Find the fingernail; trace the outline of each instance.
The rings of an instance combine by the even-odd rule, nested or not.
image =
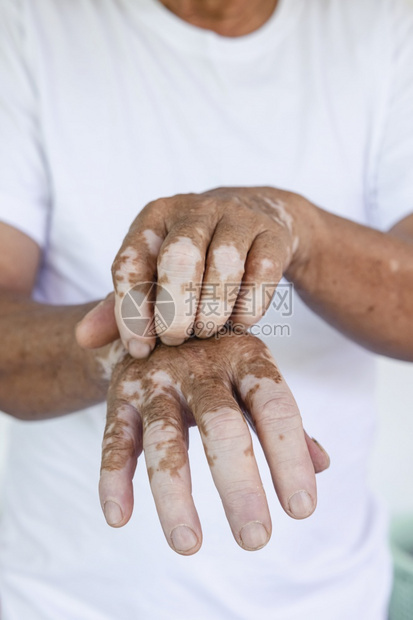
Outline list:
[[[317,446],[324,454],[327,457],[328,461],[328,468],[330,465],[330,457],[328,453],[320,443],[313,437],[311,437],[312,440]]]
[[[184,554],[189,552],[196,547],[199,543],[198,538],[193,530],[189,527],[185,525],[179,525],[174,528],[171,532],[170,536],[173,548],[176,552]]]
[[[309,493],[303,490],[300,490],[292,495],[289,499],[288,503],[290,512],[295,518],[300,519],[304,518],[308,516],[313,512],[314,508],[314,503]]]
[[[139,341],[135,339],[131,339],[128,344],[128,349],[131,356],[140,359],[148,357],[151,351],[151,348],[149,344]]]
[[[242,544],[243,548],[247,550],[257,550],[265,546],[269,539],[269,534],[266,528],[261,522],[257,521],[253,521],[248,523],[241,529],[240,533],[240,537]]]
[[[109,500],[104,503],[103,509],[105,517],[108,524],[112,526],[117,526],[122,522],[123,518],[123,514],[121,509],[119,505],[113,501]]]

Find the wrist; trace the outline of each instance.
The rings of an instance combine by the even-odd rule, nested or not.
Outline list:
[[[124,359],[128,353],[124,347],[120,339],[97,349],[84,351],[87,358],[88,372],[91,379],[95,384],[100,386],[106,391],[112,376],[112,372],[116,365]]]
[[[324,224],[322,216],[323,211],[302,196],[295,194],[291,194],[291,198],[286,205],[286,209],[292,220],[292,253],[290,262],[284,273],[285,277],[290,281],[294,283],[297,288],[306,288],[309,282],[317,279],[317,257],[322,251],[322,246],[324,235]]]

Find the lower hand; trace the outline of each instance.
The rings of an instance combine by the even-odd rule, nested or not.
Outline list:
[[[267,543],[271,534],[271,520],[265,494],[254,455],[251,437],[244,417],[249,419],[261,442],[271,473],[275,489],[282,507],[292,518],[307,518],[316,508],[316,488],[315,473],[328,468],[329,458],[325,451],[305,434],[297,405],[268,350],[260,340],[248,334],[235,336],[230,334],[216,339],[200,340],[192,339],[177,347],[171,348],[159,343],[148,360],[137,360],[128,355],[115,367],[108,395],[108,413],[103,445],[101,477],[99,488],[102,507],[109,524],[116,527],[123,526],[131,517],[133,506],[132,481],[138,458],[144,450],[151,487],[159,517],[168,543],[178,553],[189,555],[199,550],[202,539],[201,526],[191,493],[191,483],[188,459],[188,428],[196,424],[199,429],[212,475],[235,539],[240,546],[249,550],[259,549]]]

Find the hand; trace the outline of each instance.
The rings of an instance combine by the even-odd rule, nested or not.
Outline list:
[[[206,340],[191,339],[177,348],[171,348],[159,343],[148,360],[137,360],[128,355],[115,367],[108,395],[108,412],[104,437],[101,476],[99,488],[102,507],[109,524],[116,527],[123,526],[130,518],[133,507],[132,480],[138,459],[143,449],[153,495],[160,520],[168,543],[178,553],[189,555],[199,550],[202,539],[201,526],[192,497],[188,455],[188,426],[198,425],[211,471],[235,539],[245,549],[254,550],[266,545],[271,534],[271,521],[265,494],[253,452],[251,437],[243,413],[249,419],[261,442],[281,506],[290,516],[298,519],[308,517],[316,507],[316,490],[315,473],[328,468],[329,458],[325,451],[305,434],[298,408],[290,391],[265,345],[258,339],[248,334],[239,336],[229,335]]]
[[[111,314],[113,299],[99,306],[82,321],[77,333],[79,343],[83,346],[101,346],[117,337],[116,324],[123,343],[131,355],[137,358],[145,358],[155,346],[157,334],[168,346],[183,343],[192,333],[201,338],[212,336],[230,319],[235,324],[250,326],[261,318],[269,305],[276,287],[284,272],[305,259],[306,236],[311,227],[302,225],[302,216],[295,218],[292,214],[309,212],[312,205],[298,195],[270,188],[222,188],[200,194],[179,195],[149,203],[139,214],[133,223],[114,261],[112,270],[115,293],[115,325]],[[92,328],[96,320],[100,326],[99,330]],[[161,328],[154,323],[154,317],[159,320]],[[136,321],[137,307],[141,317]],[[169,315],[165,317],[165,308]],[[157,281],[157,286],[150,284]]]

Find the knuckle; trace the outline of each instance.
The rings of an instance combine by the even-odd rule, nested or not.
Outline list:
[[[231,486],[225,490],[224,495],[226,507],[231,510],[231,512],[236,513],[242,510],[246,506],[250,507],[262,503],[264,495],[263,491],[257,490],[257,488],[251,488],[251,481],[240,481],[235,483],[231,483]]]
[[[256,424],[259,429],[264,432],[276,432],[293,430],[302,427],[302,421],[301,416],[295,404],[291,402],[291,399],[283,395],[276,397],[272,397],[264,402],[260,408],[260,414],[257,418]]]
[[[164,213],[172,208],[174,204],[173,198],[169,197],[163,197],[153,200],[146,204],[140,213],[141,218],[143,216],[151,215],[154,210],[158,216],[160,212]]]
[[[168,510],[173,505],[177,505],[182,504],[183,499],[185,499],[187,495],[187,490],[185,484],[180,477],[168,477],[168,479],[162,482],[158,481],[152,487],[153,494],[157,497],[157,503],[159,507],[163,507]]]
[[[144,418],[144,436],[145,450],[153,448],[159,449],[165,445],[177,442],[179,433],[182,432],[182,423],[172,416],[168,416],[164,411],[162,415],[158,415],[156,419],[148,421]]]
[[[274,465],[277,466],[279,473],[283,473],[284,471],[288,471],[289,476],[294,471],[298,478],[304,477],[309,469],[313,471],[313,466],[310,460],[304,456],[291,454],[276,453],[273,458],[274,460]]]
[[[279,280],[282,274],[282,261],[272,258],[271,259],[267,258],[265,254],[257,254],[248,258],[248,268],[254,273],[262,273],[274,275],[274,280],[277,281]]]
[[[109,425],[105,433],[102,448],[102,470],[119,470],[124,468],[130,458],[137,456],[137,443],[135,434],[130,427],[119,426],[115,424],[114,426]]]
[[[224,447],[234,443],[238,445],[241,440],[245,440],[245,436],[246,426],[241,414],[234,410],[225,410],[215,414],[211,413],[204,416],[202,423],[202,429],[204,433],[208,438],[208,443],[219,444]]]
[[[237,268],[243,267],[243,262],[241,258],[239,250],[235,246],[231,245],[223,245],[215,248],[213,252],[214,258],[216,263],[227,268]]]
[[[190,269],[192,274],[195,264],[200,260],[200,253],[198,248],[193,244],[182,244],[178,242],[175,244],[171,245],[163,251],[161,253],[158,262],[158,269],[167,273],[171,273],[184,271]]]

